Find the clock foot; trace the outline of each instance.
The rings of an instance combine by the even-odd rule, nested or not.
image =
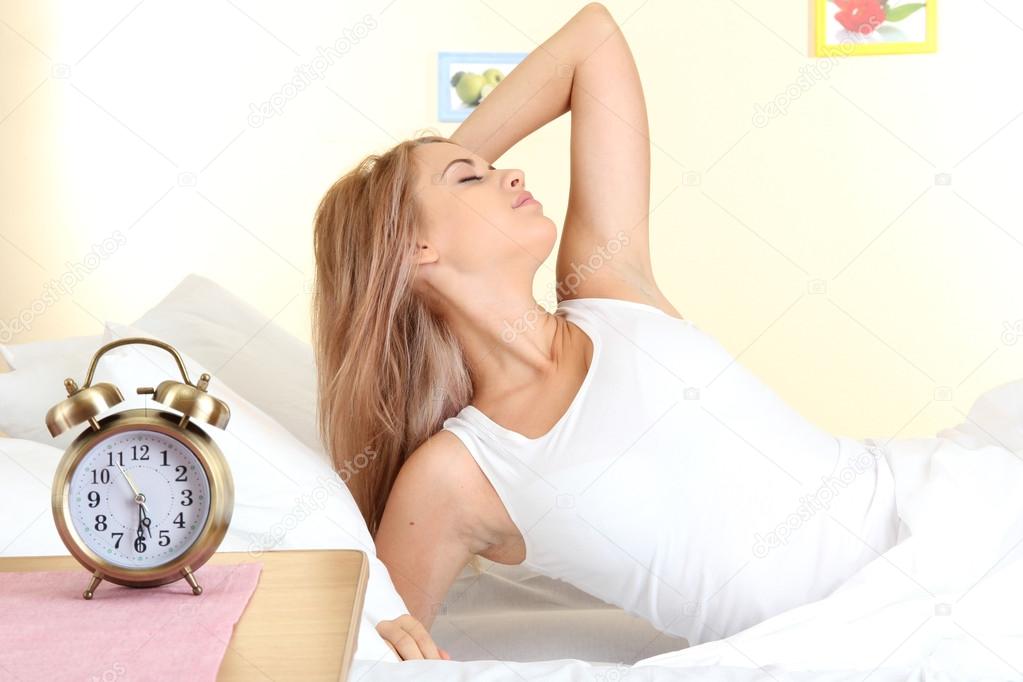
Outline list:
[[[181,569],[185,579],[192,588],[193,595],[200,595],[204,589],[197,582],[194,575],[188,567]]]
[[[92,599],[95,589],[102,580],[102,576],[97,573],[92,576],[90,583],[88,587],[83,593],[83,597],[88,600]]]

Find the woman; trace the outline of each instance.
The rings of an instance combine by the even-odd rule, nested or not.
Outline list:
[[[321,433],[338,467],[351,472],[348,483],[409,613],[376,626],[403,659],[448,657],[428,636],[432,621],[454,579],[476,554],[500,563],[524,565],[574,585],[695,643],[728,635],[793,606],[820,598],[896,540],[891,475],[883,459],[860,442],[832,436],[807,423],[705,333],[680,315],[654,282],[648,239],[650,145],[643,91],[629,47],[609,11],[590,2],[517,66],[448,139],[430,135],[401,143],[385,154],[368,158],[331,187],[318,209],[315,228],[317,277],[314,311]],[[558,309],[551,315],[533,299],[533,275],[555,246],[557,227],[528,192],[524,172],[492,165],[517,141],[571,109],[571,191],[557,259]],[[851,470],[825,497],[820,480]]]

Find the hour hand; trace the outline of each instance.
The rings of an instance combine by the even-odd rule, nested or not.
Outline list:
[[[142,528],[143,526],[148,533],[150,538],[152,537],[151,528],[151,520],[148,515],[144,507],[144,504],[141,504],[139,508],[141,519],[140,521]],[[141,533],[141,527],[140,530]]]
[[[142,539],[144,537],[143,524],[143,510],[141,506],[138,509],[138,519],[139,523],[136,534],[138,539]]]

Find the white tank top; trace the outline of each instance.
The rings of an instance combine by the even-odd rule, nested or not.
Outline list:
[[[568,409],[549,432],[534,439],[499,425],[470,404],[442,425],[459,437],[492,484],[526,543],[524,567],[570,584],[695,645],[728,636],[790,608],[822,598],[897,541],[898,527],[892,473],[883,451],[873,441],[835,437],[808,422],[699,327],[646,304],[603,298],[562,300],[557,311],[584,331],[594,344],[589,370]]]

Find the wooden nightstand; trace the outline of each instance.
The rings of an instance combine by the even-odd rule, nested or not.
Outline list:
[[[218,681],[225,682],[268,678],[276,680],[294,679],[342,682],[346,680],[356,642],[368,577],[368,561],[365,553],[358,550],[324,550],[267,551],[255,557],[247,552],[217,552],[207,564],[262,562],[263,566],[256,589],[236,626],[218,673]],[[81,570],[87,579],[88,572],[71,556],[0,558],[0,571]]]

